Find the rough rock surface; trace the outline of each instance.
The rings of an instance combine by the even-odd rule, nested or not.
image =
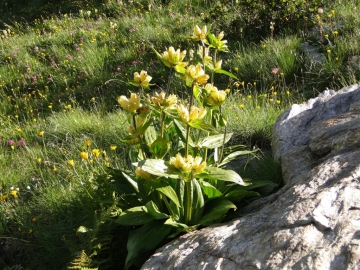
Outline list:
[[[274,140],[274,155],[281,163],[286,185],[276,193],[252,203],[241,212],[242,216],[230,222],[210,227],[184,235],[161,248],[143,265],[142,269],[156,270],[173,269],[219,269],[223,270],[246,269],[360,269],[360,123],[360,112],[356,104],[360,99],[360,89],[358,85],[338,91],[326,91],[314,99],[303,105],[295,105],[281,116],[275,125]]]

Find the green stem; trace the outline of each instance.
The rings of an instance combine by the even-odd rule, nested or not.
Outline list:
[[[185,218],[185,223],[186,225],[190,225],[192,210],[192,180],[185,182],[186,202],[185,211],[186,209]]]
[[[175,69],[171,68],[169,73],[167,86],[166,91],[165,99],[166,98],[167,98],[169,94],[170,90],[171,81],[173,73],[173,70]]]
[[[146,156],[145,152],[143,148],[142,137],[141,135],[138,135],[139,139],[140,146],[140,150],[141,150],[143,158],[146,159]],[[136,133],[137,130],[136,121],[136,116],[134,113],[133,118],[133,125]]]
[[[165,98],[167,98],[169,96],[170,90],[171,81],[173,73],[174,68],[171,68],[169,73],[167,87],[166,86],[166,91]],[[164,132],[165,118],[165,112],[163,111],[162,110],[160,118],[161,126],[161,138],[165,137],[164,136]]]
[[[217,61],[217,50],[215,50],[214,55],[214,61],[213,59],[214,69]],[[212,70],[211,79],[211,85],[214,85],[214,76],[215,72],[213,71]]]
[[[205,148],[205,151],[203,159],[205,161],[207,161],[208,149],[209,148]],[[214,110],[210,109],[210,125],[212,121],[212,115],[213,111]],[[211,135],[210,134],[210,132],[207,132],[207,136]]]
[[[186,134],[185,151],[185,158],[189,157],[188,156],[189,143],[190,129],[190,125],[187,124]],[[190,95],[189,108],[189,114],[191,109],[191,108],[193,104],[193,93],[195,85],[196,84],[193,84]]]
[[[175,217],[175,216],[172,210],[172,208],[171,208],[166,196],[162,194],[162,197],[165,204],[169,212],[174,219]]]
[[[225,145],[225,141],[227,133],[227,125],[225,125],[224,129],[224,133],[223,142],[221,147],[221,151],[220,152],[218,161],[217,165],[221,162],[222,158]],[[221,106],[220,107],[220,113],[222,113]]]

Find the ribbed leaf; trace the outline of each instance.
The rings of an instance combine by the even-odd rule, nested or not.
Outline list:
[[[254,151],[243,150],[245,151],[237,151],[230,154],[223,159],[220,165],[221,166],[222,166],[235,159],[240,156],[251,154],[255,153],[254,152]]]
[[[128,269],[131,265],[144,262],[138,261],[149,256],[162,241],[167,238],[172,229],[172,227],[159,222],[152,222],[147,224],[146,224],[139,229],[130,232],[128,240],[127,245],[128,254],[126,260],[125,270]]]
[[[258,193],[253,191],[239,190],[234,190],[232,191],[231,191],[225,195],[226,198],[234,202],[239,202],[241,199],[249,197],[258,197],[261,195]]]
[[[167,166],[164,160],[156,159],[147,159],[133,164],[133,165],[141,167],[143,170],[151,174],[158,176],[164,177],[179,178],[180,172]]]
[[[149,149],[149,150],[156,158],[161,159],[163,158],[170,149],[171,144],[170,141],[160,137],[158,137],[151,145],[151,146]]]
[[[148,213],[146,207],[142,206],[137,206],[139,207],[135,207],[128,209],[121,213],[116,222],[117,223],[121,225],[140,225],[145,224],[153,220],[154,218],[153,216]]]
[[[233,133],[226,134],[224,142],[224,134],[221,134],[208,136],[200,140],[197,145],[198,147],[203,148],[201,147],[212,149],[219,147],[220,147],[224,144],[222,143],[226,144],[231,138],[233,134]]]
[[[174,123],[175,129],[178,135],[185,144],[186,141],[186,131],[184,127],[182,126],[180,122],[175,119],[174,118]],[[195,145],[192,140],[190,136],[189,137],[189,145],[192,147],[196,146]]]
[[[211,125],[204,122],[203,120],[199,119],[194,119],[196,120],[192,120],[187,124],[194,128],[209,132],[214,132],[218,133],[216,128],[215,128]]]
[[[149,214],[155,218],[153,219],[161,219],[168,218],[169,216],[159,211],[158,207],[157,206],[153,201],[149,201],[145,206],[146,207]]]
[[[200,185],[204,194],[210,199],[224,195],[221,192],[212,185],[209,183],[205,181],[200,181]]]
[[[206,226],[208,226],[212,224],[221,222],[226,215],[229,209],[236,209],[236,206],[229,200],[222,197],[220,197],[212,200],[207,203],[205,209],[206,207],[206,214],[202,216],[203,217],[199,220],[199,224]]]
[[[203,178],[207,179],[220,180],[232,182],[245,186],[245,185],[249,185],[249,183],[244,182],[242,178],[235,171],[231,170],[225,170],[220,168],[214,167],[205,167],[204,171],[199,174],[196,175],[197,178]]]
[[[235,75],[227,71],[221,69],[217,69],[216,68],[215,73],[224,74],[236,80],[238,79]]]

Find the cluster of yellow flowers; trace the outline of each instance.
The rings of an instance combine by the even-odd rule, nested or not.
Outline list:
[[[206,166],[206,161],[202,162],[202,158],[198,156],[194,158],[190,155],[186,156],[188,157],[184,157],[179,153],[174,157],[170,158],[170,163],[178,169],[185,172],[186,173],[188,173],[192,171],[198,173],[202,172]]]

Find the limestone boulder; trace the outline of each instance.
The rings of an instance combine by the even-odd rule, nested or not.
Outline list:
[[[281,164],[286,184],[280,191],[265,198],[255,201],[239,212],[239,217],[230,222],[209,227],[184,235],[161,248],[143,265],[142,269],[151,270],[177,269],[181,270],[208,269],[230,270],[239,269],[342,269],[360,269],[360,113],[360,106],[356,106],[360,100],[360,87],[356,85],[337,92],[328,90],[305,104],[295,105],[280,117],[275,125],[274,136],[274,155]]]

